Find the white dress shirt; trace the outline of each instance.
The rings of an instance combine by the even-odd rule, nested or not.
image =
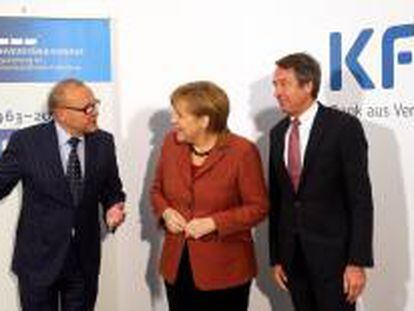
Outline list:
[[[65,130],[56,120],[55,125],[57,134],[59,150],[60,155],[64,173],[66,174],[68,160],[71,149],[71,147],[68,141],[72,136],[68,133]],[[79,160],[81,165],[81,169],[82,177],[84,177],[85,167],[85,145],[84,140],[85,142],[84,136],[80,136],[82,137],[77,137],[80,139],[79,143],[77,147],[77,152]]]
[[[309,108],[302,113],[298,118],[300,123],[299,128],[299,137],[301,161],[301,167],[303,167],[303,164],[307,145],[309,140],[310,134],[315,117],[318,109],[318,105],[316,101],[314,101]],[[286,167],[288,162],[288,143],[292,125],[291,124],[286,132],[285,137],[284,159]],[[292,120],[295,118],[291,117],[289,118]]]

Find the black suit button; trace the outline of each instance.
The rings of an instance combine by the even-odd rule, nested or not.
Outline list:
[[[294,207],[296,208],[300,208],[302,205],[300,201],[294,201]]]

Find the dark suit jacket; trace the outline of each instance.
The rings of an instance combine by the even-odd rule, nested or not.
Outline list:
[[[181,213],[188,221],[196,217],[212,217],[217,225],[217,232],[208,235],[200,239],[187,241],[193,277],[197,287],[204,290],[222,289],[247,282],[256,275],[256,262],[250,229],[266,216],[268,209],[268,201],[259,153],[254,144],[239,136],[232,134],[228,134],[220,141],[202,167],[198,169],[193,178],[189,145],[177,142],[174,134],[170,132],[165,139],[151,192],[151,197],[155,215],[159,219],[167,207],[172,207]],[[176,235],[166,232],[160,264],[161,275],[170,283],[174,283],[176,279],[180,260],[185,241],[184,234]]]
[[[74,238],[78,246],[79,256],[83,268],[86,275],[94,276],[99,273],[100,253],[100,231],[98,203],[102,203],[104,208],[108,208],[113,204],[120,201],[124,201],[125,197],[119,177],[112,135],[100,130],[85,136],[85,170],[83,199],[79,206],[75,208],[64,172],[58,148],[58,140],[54,122],[50,122],[17,131],[11,136],[9,143],[0,160],[0,198],[5,197],[20,180],[23,188],[22,203],[17,229],[12,269],[18,275],[43,284],[49,284],[54,281],[61,269],[67,252],[73,227],[76,231]]]
[[[289,126],[289,118],[285,118],[272,129],[270,135],[269,190],[271,205],[269,224],[270,259],[272,266],[278,263],[288,266],[292,259],[295,237],[299,237],[308,262],[321,273],[329,271],[336,273],[347,264],[373,266],[372,243],[373,219],[373,207],[370,181],[368,175],[367,142],[361,125],[358,119],[348,114],[318,104],[318,110],[314,120],[306,150],[298,193],[294,192],[284,161],[285,134]]]

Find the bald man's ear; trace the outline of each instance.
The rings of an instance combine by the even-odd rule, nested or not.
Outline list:
[[[56,119],[61,120],[65,120],[66,112],[65,114],[65,109],[54,109],[53,112],[52,116]]]

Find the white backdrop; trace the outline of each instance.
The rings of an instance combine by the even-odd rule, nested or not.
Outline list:
[[[81,0],[73,1],[20,1],[28,6],[22,11],[15,1],[2,0],[0,4],[3,14],[17,15],[24,14],[40,16],[108,16],[112,18],[113,40],[114,99],[102,115],[102,125],[116,134],[121,172],[128,195],[128,220],[116,235],[105,238],[101,281],[97,311],[167,310],[162,285],[156,274],[156,260],[160,245],[160,236],[152,222],[147,192],[162,135],[169,125],[169,94],[179,84],[193,80],[209,79],[224,87],[231,98],[230,129],[257,142],[266,162],[268,129],[281,117],[272,96],[271,77],[275,60],[285,54],[297,51],[307,51],[320,60],[323,70],[323,83],[320,96],[322,102],[358,113],[364,125],[370,145],[370,171],[374,190],[375,210],[375,269],[369,272],[369,283],[360,305],[360,311],[410,311],[414,309],[414,284],[411,271],[414,264],[414,214],[410,207],[414,207],[414,193],[410,191],[414,184],[413,148],[414,64],[398,65],[397,53],[401,51],[414,51],[414,36],[401,39],[395,42],[395,86],[391,89],[382,88],[382,37],[388,28],[413,23],[414,3],[406,1],[350,0],[341,2],[325,0],[303,1],[296,0],[284,1],[265,0],[247,1],[192,0],[114,1]],[[340,32],[342,36],[342,57],[345,58],[361,31],[368,28],[374,30],[358,60],[376,86],[373,90],[362,89],[347,66],[343,65],[343,89],[335,92],[330,90],[329,39],[331,32]],[[15,281],[8,271],[18,209],[16,195],[0,204],[0,252],[1,299],[4,310],[17,311]],[[266,227],[262,226],[255,233],[261,272],[252,291],[250,310],[292,311],[288,298],[274,288],[268,276],[266,245]],[[406,115],[397,114],[400,105],[407,106]]]

